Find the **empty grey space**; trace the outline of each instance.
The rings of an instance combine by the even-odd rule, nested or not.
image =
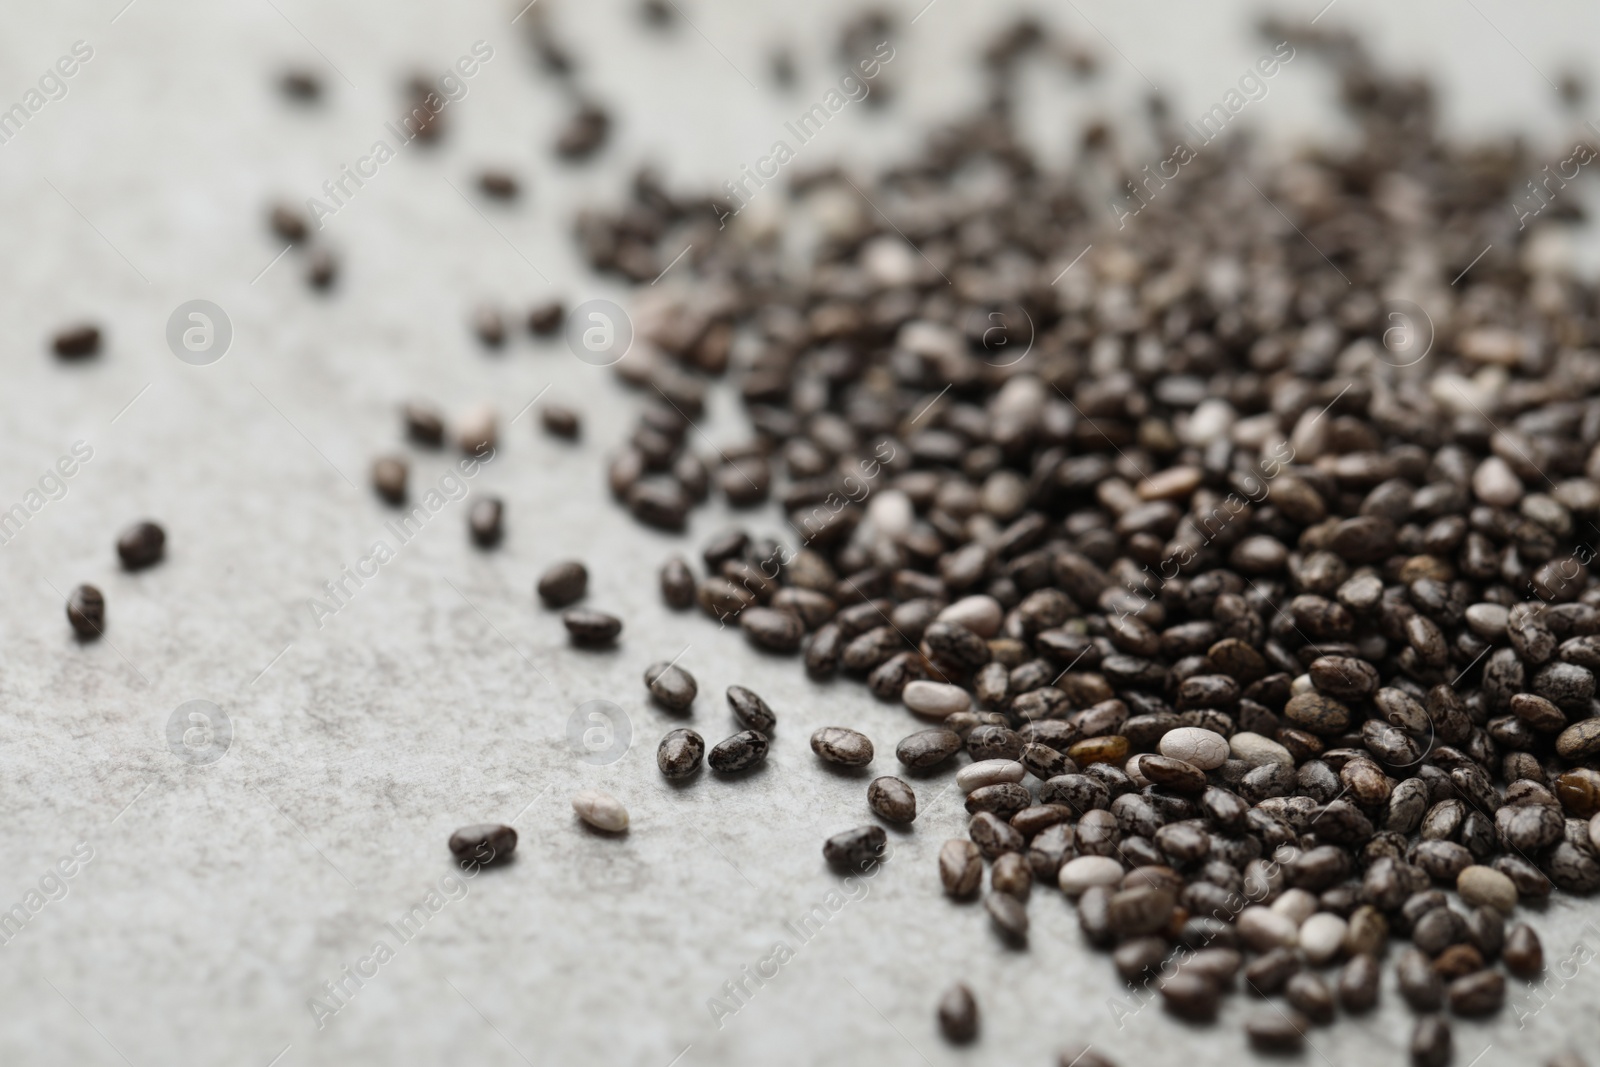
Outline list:
[[[638,164],[653,161],[673,189],[715,188],[768,150],[784,125],[836,81],[835,30],[854,5],[679,0],[690,22],[652,34],[630,4],[538,0],[582,64],[581,81],[616,117],[613,141],[587,165],[561,166],[549,152],[569,105],[533,63],[516,3],[74,1],[7,7],[0,37],[0,109],[13,105],[78,40],[94,55],[0,152],[1,510],[18,502],[80,440],[93,455],[0,551],[0,910],[23,900],[77,845],[93,854],[0,950],[0,1057],[9,1064],[591,1064],[638,1065],[1050,1063],[1065,1044],[1088,1041],[1123,1064],[1251,1062],[1239,1021],[1253,1005],[1234,996],[1215,1027],[1190,1028],[1151,1006],[1131,1018],[1109,958],[1084,946],[1071,906],[1053,890],[1035,892],[1029,949],[1004,948],[979,907],[945,899],[934,868],[938,846],[967,823],[950,770],[912,780],[922,811],[878,872],[850,894],[819,852],[825,836],[871,821],[864,792],[917,721],[852,682],[809,683],[796,660],[762,655],[703,615],[668,612],[656,591],[657,566],[733,523],[780,534],[778,513],[701,509],[681,538],[639,528],[604,492],[604,459],[628,431],[635,401],[603,370],[519,333],[500,354],[482,351],[466,325],[475,304],[629,297],[582,267],[571,233],[573,212],[619,199]],[[1383,61],[1436,78],[1448,128],[1464,135],[1515,130],[1554,153],[1576,137],[1545,78],[1584,65],[1600,25],[1594,6],[1339,1],[1322,17],[1362,33]],[[1153,84],[1184,114],[1210,105],[1266,47],[1252,29],[1259,5],[1082,2],[1038,5],[1039,13],[1099,53],[1106,75],[1091,86],[1037,70],[1025,119],[1058,163],[1088,116],[1130,121]],[[976,47],[1021,4],[941,0],[892,5],[900,14],[890,109],[851,108],[804,149],[796,166],[839,161],[866,174],[905,156],[931,122],[965,113],[977,98]],[[498,455],[330,619],[315,620],[306,602],[367,553],[393,514],[367,488],[371,458],[400,448],[398,403],[430,398],[452,415],[492,402],[502,423]],[[318,234],[343,264],[335,292],[317,296],[263,224],[269,201],[303,202],[401,117],[403,77],[442,72],[480,40],[492,47],[437,148],[405,147]],[[1458,1063],[1497,1067],[1600,1044],[1600,967],[1586,967],[1520,1028],[1521,982],[1492,1021],[1454,1023]],[[737,729],[721,695],[734,682],[761,692],[780,716],[768,765],[743,779],[665,782],[653,763],[662,733],[689,724],[713,743]],[[1327,76],[1309,61],[1284,71],[1247,119],[1278,144],[1342,136]],[[615,650],[579,651],[531,592],[541,569],[569,557],[590,565],[589,605],[617,613],[627,625]],[[453,874],[445,839],[461,824],[516,821],[517,861],[469,879],[404,943],[387,928]],[[1305,1063],[1401,1063],[1412,1022],[1387,977],[1382,1011],[1314,1032]],[[235,333],[228,355],[208,367],[179,362],[163,338],[173,308],[199,297],[224,307]],[[232,721],[232,749],[218,763],[191,766],[168,749],[167,717],[188,700],[214,701]],[[567,744],[568,717],[590,699],[624,709],[633,744],[617,763],[586,765]],[[1563,899],[1528,914],[1555,964],[1580,940],[1599,951],[1600,905]],[[679,657],[701,689],[687,722],[649,705],[640,676],[646,663]],[[878,745],[872,768],[845,774],[819,764],[805,740],[821,725],[853,725]],[[956,979],[978,993],[984,1035],[959,1051],[938,1037],[933,1005]],[[383,940],[394,956],[321,1028],[306,1002]],[[114,536],[140,517],[166,526],[166,562],[135,575],[117,567]],[[79,645],[65,623],[62,596],[80,581],[100,586],[109,604],[106,640]],[[630,808],[631,831],[611,839],[578,824],[568,798],[585,786],[609,790]],[[706,1006],[783,941],[794,954],[735,1014],[716,1021]],[[98,359],[64,366],[46,351],[52,331],[84,317],[103,324],[108,343]],[[466,508],[485,492],[506,499],[506,541],[487,553],[467,541]],[[287,106],[272,80],[288,64],[315,68],[328,89],[321,108]],[[569,445],[537,432],[538,397],[581,409],[585,438]],[[699,450],[742,439],[734,396],[715,393]],[[482,199],[473,180],[489,164],[518,172],[527,194],[510,206]],[[438,485],[456,456],[411,451],[413,494]],[[792,45],[802,77],[789,93],[773,88],[767,57],[776,43]],[[785,926],[820,906],[826,922],[806,941]],[[1276,14],[1311,18],[1322,2],[1273,4]]]

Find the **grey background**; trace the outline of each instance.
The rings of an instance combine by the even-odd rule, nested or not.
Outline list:
[[[656,565],[731,521],[713,507],[680,539],[638,529],[603,496],[602,458],[627,430],[632,405],[605,371],[520,337],[500,356],[480,351],[464,324],[480,299],[521,310],[546,296],[626,298],[579,267],[567,223],[574,208],[616,196],[638,161],[656,160],[673,184],[720,184],[831,83],[835,26],[850,4],[683,3],[694,25],[648,36],[629,5],[539,1],[582,61],[582,84],[615,111],[618,136],[595,163],[563,169],[547,153],[567,107],[554,83],[534,75],[515,6],[487,0],[432,4],[103,0],[6,7],[0,35],[0,107],[8,107],[80,38],[96,55],[0,154],[1,507],[10,507],[79,439],[94,457],[0,554],[0,908],[19,901],[80,841],[95,858],[0,951],[0,1055],[9,1063],[476,1063],[480,1064],[1045,1063],[1066,1043],[1089,1041],[1126,1064],[1248,1058],[1237,1023],[1252,1006],[1234,997],[1219,1027],[1196,1033],[1151,1008],[1120,1027],[1105,1001],[1123,994],[1107,960],[1081,946],[1072,911],[1054,891],[1036,893],[1029,951],[1002,949],[978,907],[950,905],[938,891],[934,853],[965,821],[948,773],[915,782],[924,811],[867,890],[803,946],[783,927],[841,885],[819,858],[822,837],[866,821],[865,780],[818,767],[804,740],[818,725],[854,724],[879,744],[872,773],[893,773],[892,745],[916,724],[853,684],[815,685],[704,619],[666,613],[655,592]],[[1575,134],[1547,82],[1596,39],[1600,10],[1575,4],[1339,2],[1323,17],[1362,30],[1381,57],[1440,79],[1446,120],[1457,132],[1519,131],[1559,160]],[[1255,5],[1081,2],[1046,14],[1102,55],[1106,77],[1086,87],[1039,68],[1028,127],[1057,146],[1084,116],[1130,114],[1153,82],[1184,112],[1207,107],[1265,47],[1250,31]],[[453,503],[320,630],[305,601],[365,553],[390,514],[365,487],[369,459],[397,446],[396,403],[416,394],[457,412],[492,401],[503,422],[499,457],[470,484],[507,499],[508,539],[495,553],[473,551],[463,533],[467,503]],[[891,111],[852,106],[801,157],[875,168],[905,154],[929,119],[964,111],[977,84],[971,50],[1013,5],[937,0],[898,38]],[[405,148],[321,234],[345,267],[332,297],[307,291],[299,252],[282,258],[261,222],[266,201],[307,197],[402,112],[396,84],[413,69],[439,73],[481,38],[495,47],[436,152]],[[652,766],[656,739],[675,722],[643,702],[642,666],[678,654],[702,687],[691,724],[713,742],[734,729],[720,693],[735,681],[764,693],[782,717],[769,766],[744,780],[667,785]],[[390,932],[384,928],[450,873],[444,839],[461,823],[517,819],[518,862],[474,879],[319,1032],[305,1002]],[[1456,1028],[1459,1062],[1493,1067],[1600,1040],[1600,968],[1588,967],[1520,1032],[1514,1012]],[[543,565],[573,555],[591,565],[591,603],[628,620],[615,652],[577,653],[530,592]],[[1341,136],[1325,74],[1305,59],[1280,74],[1248,120],[1287,138]],[[1410,1024],[1391,989],[1380,1015],[1315,1033],[1314,1063],[1398,1062]],[[194,297],[217,301],[233,319],[233,350],[206,368],[180,364],[162,340],[171,309]],[[565,743],[567,716],[589,699],[613,700],[630,716],[634,745],[615,765],[586,766]],[[233,750],[210,767],[178,761],[164,736],[172,708],[211,699],[232,718]],[[931,1011],[940,989],[962,978],[980,995],[985,1036],[965,1052],[939,1040]],[[705,1003],[782,938],[797,955],[719,1030]],[[111,543],[122,524],[148,515],[167,526],[167,562],[137,576],[119,572]],[[567,798],[585,785],[611,790],[632,810],[629,835],[605,840],[576,825]],[[62,619],[62,595],[81,580],[101,586],[110,606],[107,640],[80,647]],[[103,322],[110,341],[97,361],[62,367],[44,350],[50,332],[80,315]],[[585,412],[585,442],[572,447],[534,433],[536,410],[504,425],[543,389]],[[331,92],[323,109],[287,108],[270,83],[286,62],[320,69]],[[1600,908],[1562,902],[1531,917],[1556,962]],[[470,183],[483,164],[511,166],[531,189],[514,207],[483,202]],[[803,84],[787,96],[769,87],[766,52],[780,40],[796,48]],[[720,444],[740,439],[730,397],[718,395],[703,430]],[[412,486],[436,484],[448,458],[417,454]],[[1320,3],[1278,7],[1309,18]]]

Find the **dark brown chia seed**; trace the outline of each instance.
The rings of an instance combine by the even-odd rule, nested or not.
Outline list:
[[[1259,955],[1246,966],[1244,973],[1244,981],[1247,988],[1258,995],[1271,996],[1282,992],[1289,980],[1305,966],[1302,957],[1292,949],[1285,947],[1278,947]]]
[[[804,652],[804,661],[807,672],[814,677],[827,677],[837,671],[841,654],[841,647],[843,640],[841,632],[836,624],[828,623],[819,628],[807,641]]]
[[[1072,818],[1072,811],[1063,805],[1045,804],[1025,808],[1011,817],[1010,823],[1025,839],[1030,840],[1043,831],[1059,824],[1067,822]]]
[[[1481,1016],[1491,1014],[1499,1009],[1505,999],[1505,978],[1498,971],[1482,970],[1450,982],[1447,993],[1450,1008],[1453,1013],[1464,1016]]]
[[[714,746],[706,759],[713,770],[723,773],[738,773],[764,762],[768,748],[767,738],[758,731],[748,730],[735,734]]]
[[[280,239],[293,243],[305,242],[309,234],[309,226],[304,216],[298,209],[286,204],[277,204],[270,209],[268,220],[271,229]]]
[[[810,742],[813,752],[828,762],[849,767],[863,766],[871,762],[874,755],[874,746],[867,736],[857,731],[841,727],[825,727],[813,732]]]
[[[578,161],[588,158],[604,144],[610,129],[610,118],[605,111],[592,104],[587,104],[580,107],[560,133],[555,147],[558,155],[567,160]]]
[[[1413,1067],[1446,1067],[1450,1063],[1452,1052],[1451,1032],[1447,1021],[1438,1015],[1428,1015],[1418,1019],[1412,1033],[1409,1049]]]
[[[1007,820],[1030,805],[1034,799],[1026,787],[1012,783],[998,783],[977,788],[967,795],[964,808],[970,813],[987,812]]]
[[[1120,890],[1110,898],[1109,913],[1112,928],[1120,936],[1146,936],[1164,928],[1170,920],[1175,902],[1173,893],[1166,889],[1144,885]]]
[[[887,821],[899,824],[906,824],[915,820],[917,809],[916,796],[910,786],[901,779],[890,776],[874,779],[868,786],[867,798],[869,806],[874,813]]]
[[[429,100],[439,100],[434,82],[427,75],[417,74],[407,78],[403,88],[408,100],[410,116],[407,122],[407,128],[417,140],[426,145],[436,142],[442,135],[446,127],[445,113],[436,101],[430,107]]]
[[[1032,882],[1032,873],[1027,858],[1020,853],[1010,852],[997,858],[991,870],[991,891],[998,893],[1005,893],[1015,897],[1021,901],[1026,902],[1030,894]]]
[[[1220,998],[1220,990],[1210,978],[1196,973],[1180,971],[1161,983],[1159,988],[1166,1010],[1179,1017],[1194,1022],[1209,1022],[1215,1018]]]
[[[674,531],[681,530],[685,524],[690,502],[682,488],[673,481],[643,480],[635,483],[625,493],[628,505],[635,518],[647,525],[666,530]]]
[[[968,732],[964,745],[974,761],[994,759],[1016,760],[1022,752],[1023,742],[1015,732],[1002,726],[982,725]]]
[[[946,893],[955,898],[969,897],[976,891],[981,881],[983,871],[982,856],[978,846],[973,841],[962,839],[951,839],[945,841],[940,850],[938,860],[940,879]]]
[[[1245,1031],[1253,1048],[1259,1051],[1273,1053],[1291,1052],[1301,1049],[1305,1042],[1305,1031],[1310,1028],[1310,1020],[1298,1010],[1265,1009],[1256,1011],[1245,1023]]]
[[[946,990],[939,1000],[937,1014],[940,1029],[947,1040],[955,1044],[964,1044],[973,1040],[977,1035],[979,1027],[979,1015],[976,1001],[970,988],[963,983],[957,983]]]
[[[901,740],[896,748],[896,758],[905,766],[916,770],[935,766],[943,762],[961,750],[961,737],[950,730],[941,728],[930,728],[909,735]]]
[[[581,417],[577,410],[569,406],[558,404],[544,404],[541,409],[541,424],[550,435],[568,440],[577,440],[581,435]]]
[[[1506,933],[1502,956],[1507,969],[1516,977],[1530,980],[1536,978],[1544,969],[1544,959],[1541,941],[1533,928],[1526,923],[1517,923]]]
[[[824,841],[823,852],[825,860],[835,867],[863,872],[885,857],[887,834],[880,826],[861,826],[835,835]]]
[[[124,568],[133,571],[149,567],[160,561],[164,555],[165,533],[162,527],[153,522],[142,521],[126,527],[119,536],[116,545],[118,554]]]
[[[643,0],[638,5],[639,14],[648,27],[658,31],[672,29],[677,19],[678,13],[668,0]]]
[[[448,842],[450,850],[461,866],[488,866],[503,863],[510,859],[517,845],[518,835],[513,827],[496,824],[476,824],[459,829],[452,834]]]
[[[1449,982],[1482,971],[1485,965],[1484,957],[1478,949],[1469,944],[1456,944],[1446,949],[1433,961],[1432,968],[1444,982]]]
[[[1154,975],[1168,954],[1168,945],[1164,939],[1157,937],[1140,937],[1123,941],[1112,954],[1113,965],[1124,980],[1130,983],[1140,982]]]
[[[587,569],[581,561],[570,560],[559,562],[546,569],[537,583],[536,592],[547,607],[563,607],[571,604],[582,598],[586,594],[588,578]]]
[[[1467,935],[1470,942],[1486,960],[1494,960],[1500,956],[1506,940],[1506,929],[1503,916],[1498,910],[1485,904],[1477,908],[1467,916]]]
[[[549,337],[560,331],[565,318],[565,306],[560,300],[552,300],[537,306],[530,311],[527,321],[529,332],[537,337]]]
[[[1348,1013],[1359,1014],[1370,1010],[1377,1005],[1381,971],[1374,955],[1363,953],[1353,956],[1341,969],[1337,983],[1337,993],[1341,1005]]]
[[[739,617],[739,623],[751,644],[762,649],[783,654],[791,654],[799,651],[801,642],[805,635],[805,628],[799,617],[789,612],[754,606],[742,612]]]
[[[416,444],[430,448],[438,448],[443,445],[445,434],[445,426],[441,415],[432,407],[418,403],[407,403],[402,410],[403,422],[407,438]]]
[[[993,927],[1002,939],[1015,945],[1026,943],[1029,927],[1029,920],[1025,904],[1010,894],[1001,892],[991,892],[984,899],[984,906],[990,917]]]
[[[1401,954],[1396,967],[1397,982],[1401,994],[1413,1011],[1421,1013],[1439,1010],[1443,1003],[1444,991],[1443,982],[1425,953],[1415,948]]]
[[[473,543],[482,548],[490,548],[498,544],[503,536],[503,503],[498,497],[481,497],[471,505],[468,518],[469,530]]]
[[[1116,936],[1110,928],[1108,907],[1112,890],[1105,886],[1094,886],[1084,892],[1078,899],[1077,908],[1080,929],[1090,944],[1103,949],[1110,949],[1116,942]]]
[[[1428,912],[1413,924],[1411,938],[1416,947],[1431,956],[1436,956],[1448,946],[1463,941],[1467,933],[1464,917],[1449,907],[1437,907]]]
[[[75,588],[67,601],[66,610],[69,622],[80,639],[87,640],[97,639],[103,633],[105,626],[105,601],[101,591],[92,585],[82,584]]]
[[[1308,971],[1299,973],[1290,978],[1285,987],[1285,999],[1315,1025],[1326,1025],[1332,1022],[1335,1016],[1335,1002],[1333,992],[1321,976]]]
[[[83,359],[97,354],[101,348],[102,336],[99,328],[91,324],[80,324],[63,329],[55,334],[51,345],[56,356],[65,360]]]
[[[676,610],[683,610],[693,606],[695,602],[696,588],[693,576],[686,561],[681,557],[674,556],[668,559],[663,565],[660,572],[660,584],[663,600],[668,606]]]
[[[705,753],[705,744],[701,735],[687,728],[676,728],[664,735],[658,747],[657,758],[658,767],[663,776],[669,779],[681,779],[693,775],[699,768]]]
[[[687,710],[694,700],[698,690],[696,681],[689,672],[669,662],[662,661],[650,665],[644,672],[644,681],[653,698],[666,709],[679,712]]]
[[[1020,852],[1025,848],[1025,842],[1020,833],[993,812],[983,811],[975,814],[968,827],[969,836],[986,858],[993,859],[1006,852]]]
[[[611,463],[606,472],[606,480],[611,483],[611,494],[621,501],[627,501],[627,497],[645,474],[645,456],[635,448],[627,448],[611,458]]]
[[[301,69],[287,70],[279,76],[278,83],[279,89],[285,96],[298,103],[313,103],[320,99],[323,89],[321,80],[314,72]]]
[[[404,460],[395,456],[383,456],[374,461],[372,469],[372,480],[374,489],[385,502],[397,506],[405,502],[407,494],[408,467]]]
[[[478,185],[485,195],[498,200],[512,200],[520,194],[520,186],[515,176],[507,171],[492,169],[479,172]]]
[[[338,275],[338,259],[327,247],[314,247],[309,254],[306,271],[307,282],[313,289],[324,290],[331,287]]]
[[[623,629],[622,620],[611,614],[587,608],[573,608],[563,613],[562,620],[573,642],[579,645],[596,647],[612,644]]]
[[[748,688],[733,684],[726,690],[726,699],[736,719],[745,727],[770,736],[775,727],[775,715],[769,705],[758,695]]]

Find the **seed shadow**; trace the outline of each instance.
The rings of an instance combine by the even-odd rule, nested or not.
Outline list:
[[[934,765],[918,768],[909,767],[904,764],[899,764],[898,776],[911,781],[930,781],[941,775],[952,774],[959,769],[954,762],[953,757]]]
[[[499,857],[487,862],[476,862],[469,859],[455,861],[450,864],[451,870],[463,872],[472,872],[467,877],[474,877],[483,871],[514,866],[517,862],[517,853],[514,851],[507,855]]]
[[[793,650],[785,651],[779,651],[768,648],[749,640],[747,635],[746,646],[764,660],[781,661],[791,661],[800,653],[800,647],[796,646]]]
[[[1028,952],[1029,943],[1026,935],[1019,938],[1002,933],[998,931],[994,931],[995,938],[1007,952],[1020,954]]]
[[[574,814],[573,818],[582,832],[586,835],[597,839],[614,841],[628,838],[630,828],[625,828],[620,831],[609,831],[593,826]]]
[[[717,779],[730,781],[737,780],[758,778],[768,772],[768,762],[764,760],[755,766],[735,771],[721,771],[714,768],[709,769],[712,776]]]
[[[574,651],[597,657],[604,656],[614,658],[623,652],[621,637],[603,642],[593,642],[584,640],[572,635],[569,630],[567,634],[567,647]]]
[[[664,778],[668,786],[675,790],[682,790],[690,788],[696,783],[705,777],[706,773],[702,764],[697,764],[695,768],[688,774],[681,777],[671,778]]]
[[[874,772],[870,765],[851,766],[834,763],[817,756],[813,762],[827,773],[841,779],[858,781],[873,777],[883,776]]]

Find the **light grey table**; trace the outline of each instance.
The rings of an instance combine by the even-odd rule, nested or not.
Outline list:
[[[626,5],[541,2],[583,62],[582,80],[619,118],[616,140],[594,164],[562,169],[547,153],[566,106],[554,84],[533,74],[516,7],[492,0],[426,5],[97,0],[8,10],[0,46],[0,109],[20,101],[78,40],[94,53],[0,150],[1,322],[0,509],[54,493],[0,549],[6,608],[0,615],[0,909],[21,905],[27,922],[0,920],[0,1055],[7,1063],[484,1064],[1046,1063],[1064,1043],[1088,1040],[1126,1064],[1235,1061],[1244,1053],[1238,997],[1217,1029],[1192,1032],[1153,1008],[1130,1017],[1107,960],[1082,948],[1071,909],[1051,890],[1037,893],[1029,951],[1001,948],[977,907],[950,905],[938,891],[934,853],[965,821],[947,774],[915,782],[924,811],[875,878],[848,888],[821,863],[822,837],[865,821],[864,777],[819,769],[804,739],[822,724],[857,725],[879,744],[878,773],[912,720],[851,684],[815,685],[702,618],[667,613],[655,593],[656,565],[733,520],[713,507],[680,539],[638,529],[603,496],[602,457],[627,430],[632,405],[606,372],[521,337],[501,355],[484,354],[464,328],[472,305],[624,295],[581,269],[569,236],[572,211],[619,195],[637,162],[656,161],[673,184],[719,185],[825,89],[840,4],[681,3],[694,24],[651,37]],[[1593,8],[1341,2],[1323,17],[1366,30],[1382,56],[1440,77],[1449,123],[1458,130],[1517,130],[1556,146],[1573,136],[1546,82],[1596,36]],[[1264,49],[1248,31],[1253,6],[1084,2],[1047,13],[1105,57],[1106,81],[1090,89],[1038,70],[1027,125],[1054,146],[1086,115],[1131,116],[1151,82],[1183,108],[1205,107]],[[507,499],[507,542],[490,554],[469,547],[459,501],[398,547],[364,481],[371,457],[397,446],[396,403],[431,397],[455,415],[490,400],[503,421],[498,457],[469,484]],[[853,109],[805,149],[808,162],[839,158],[868,169],[907,154],[926,122],[963,111],[975,89],[971,47],[1013,4],[902,4],[894,110]],[[315,297],[261,224],[268,199],[304,200],[401,116],[397,82],[413,69],[439,73],[482,40],[494,51],[448,110],[449,136],[436,152],[407,147],[339,210],[320,235],[344,263],[336,293]],[[721,691],[736,681],[765,693],[782,718],[769,766],[744,780],[667,785],[653,768],[654,743],[672,722],[643,701],[642,666],[675,655],[701,682],[692,724],[713,741],[733,730]],[[1459,1063],[1521,1064],[1564,1045],[1600,1044],[1600,968],[1584,967],[1537,1017],[1458,1026]],[[616,651],[576,652],[530,590],[543,565],[574,555],[592,567],[591,602],[628,620]],[[1281,75],[1250,118],[1282,136],[1339,135],[1339,120],[1321,107],[1330,81],[1307,63]],[[1410,1023],[1392,995],[1374,1018],[1317,1032],[1309,1061],[1397,1062]],[[461,823],[514,819],[522,840],[515,865],[452,883],[444,839]],[[223,306],[235,335],[226,357],[206,367],[178,362],[163,339],[171,311],[197,297]],[[223,759],[196,766],[168,749],[168,717],[191,699],[221,707],[234,733]],[[614,764],[584,764],[565,738],[575,708],[597,698],[620,706],[633,743]],[[985,1036],[967,1051],[939,1039],[931,1010],[941,988],[960,978],[979,991]],[[122,574],[110,546],[122,524],[148,515],[167,527],[169,558],[153,571]],[[633,812],[628,836],[605,840],[576,825],[567,798],[584,785],[612,790]],[[307,603],[382,537],[398,550],[331,618],[315,620]],[[80,647],[62,619],[62,596],[82,580],[100,585],[110,602],[107,639]],[[55,327],[86,315],[107,327],[107,351],[83,366],[60,366],[43,348]],[[1533,916],[1553,962],[1566,956],[1600,906],[1563,904]],[[584,410],[586,440],[573,447],[538,435],[527,402],[541,394]],[[287,108],[270,81],[287,62],[321,70],[331,91],[322,109]],[[523,174],[531,194],[510,208],[483,202],[470,183],[486,163]],[[787,97],[769,88],[766,53],[779,40],[795,47],[803,82]],[[741,436],[731,397],[718,394],[703,429],[723,444]],[[449,458],[417,454],[413,486],[439,485]],[[78,442],[93,455],[60,485],[44,476]],[[746,980],[781,940],[792,953],[762,986]],[[307,1005],[344,980],[349,1001],[327,1019]],[[808,937],[788,925],[821,908]]]

